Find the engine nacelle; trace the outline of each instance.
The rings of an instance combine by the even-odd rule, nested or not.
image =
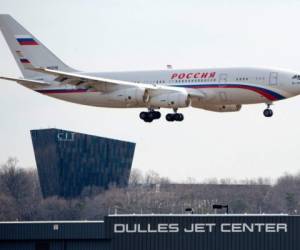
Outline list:
[[[148,98],[148,93],[145,89],[141,88],[129,88],[131,89],[126,89],[118,90],[108,94],[108,97],[110,101],[118,102],[120,103],[124,103],[128,105],[135,105],[144,103],[148,101],[149,97]]]
[[[230,104],[232,105],[218,105],[204,106],[200,108],[211,111],[220,112],[235,112],[240,111],[242,106],[240,105]]]
[[[149,98],[148,105],[153,107],[172,108],[179,108],[188,107],[190,104],[190,98],[188,94],[183,92],[175,92],[177,93],[159,94],[161,95],[152,96]]]

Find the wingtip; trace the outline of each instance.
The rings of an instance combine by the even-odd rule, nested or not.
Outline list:
[[[0,76],[0,79],[5,80],[7,80],[7,77],[3,76]]]

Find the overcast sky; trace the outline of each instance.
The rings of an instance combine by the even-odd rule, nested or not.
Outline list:
[[[242,66],[276,67],[300,71],[300,34],[298,30],[300,7],[300,2],[291,0],[283,1],[239,1],[158,0],[146,1],[141,0],[79,1],[1,0],[0,11],[12,15],[66,63],[80,70],[94,71],[164,69],[166,64],[171,64],[176,68],[188,68]],[[286,172],[297,173],[300,168],[300,96],[273,105],[274,115],[271,119],[264,118],[262,114],[265,105],[256,105],[244,106],[239,113],[216,113],[191,108],[182,110],[185,116],[185,122],[167,123],[164,118],[151,124],[145,123],[138,118],[140,109],[113,109],[89,107],[56,100],[31,91],[13,82],[0,81],[0,163],[4,163],[10,155],[18,158],[21,166],[36,167],[29,130],[34,129],[53,127],[119,139],[132,141],[137,143],[133,167],[146,171],[150,169],[179,182],[190,176],[199,180],[230,177],[241,179],[261,176],[275,178]],[[0,39],[0,75],[22,76],[1,34]]]

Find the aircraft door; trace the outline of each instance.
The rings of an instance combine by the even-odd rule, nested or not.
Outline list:
[[[278,73],[276,72],[271,72],[269,78],[269,85],[278,85]]]
[[[224,73],[223,73],[219,75],[219,82],[222,83],[226,83],[228,78],[228,75]]]
[[[228,97],[226,91],[224,91],[221,87],[219,91],[218,89],[218,95],[220,103],[223,104],[228,100]],[[223,84],[228,82],[228,75],[225,73],[221,73],[219,76],[219,83],[223,83]]]

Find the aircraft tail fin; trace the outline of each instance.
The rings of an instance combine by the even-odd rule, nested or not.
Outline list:
[[[7,43],[24,77],[30,79],[49,79],[49,75],[46,75],[42,73],[30,70],[34,67],[38,67],[54,69],[68,72],[72,72],[76,71],[65,64],[58,58],[36,38],[9,15],[5,14],[0,14],[0,28]]]

